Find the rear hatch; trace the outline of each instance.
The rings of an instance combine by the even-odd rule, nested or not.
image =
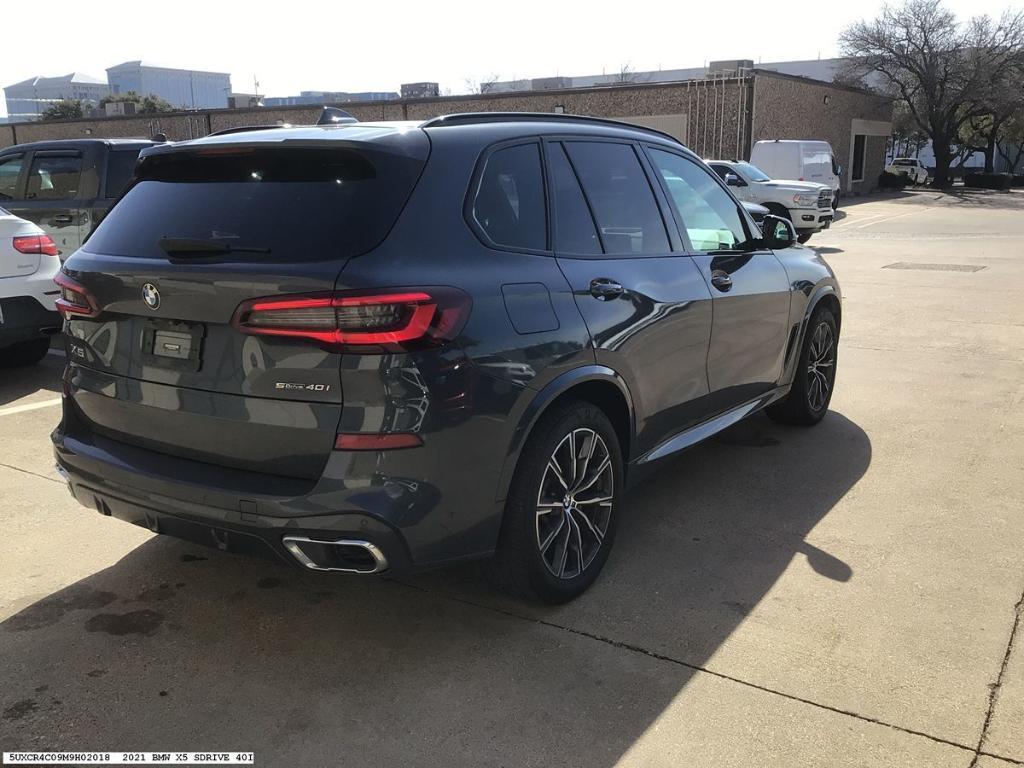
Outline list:
[[[65,265],[66,276],[84,289],[92,318],[75,314],[68,324],[69,381],[76,421],[84,431],[170,455],[271,474],[317,479],[333,446],[342,408],[340,353],[312,340],[245,334],[232,323],[239,307],[257,297],[331,293],[347,260],[378,245],[397,219],[422,169],[428,149],[424,135],[399,141],[309,140],[317,131],[287,129],[207,140],[151,151],[141,160],[134,183],[82,248]]]

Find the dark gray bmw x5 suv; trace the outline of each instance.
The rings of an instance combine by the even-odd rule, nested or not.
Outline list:
[[[768,215],[761,231],[717,176],[678,142],[657,132],[610,121],[557,115],[471,114],[415,122],[248,129],[144,150],[132,184],[59,276],[67,345],[63,418],[53,437],[58,465],[78,501],[101,513],[226,550],[268,554],[312,570],[394,574],[484,556],[500,586],[553,602],[570,599],[591,585],[606,562],[621,517],[624,488],[657,462],[761,409],[785,422],[814,425],[828,409],[835,376],[841,309],[836,277],[816,252],[795,245],[791,224]]]

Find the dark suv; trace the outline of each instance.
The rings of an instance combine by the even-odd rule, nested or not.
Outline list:
[[[41,227],[57,246],[64,258],[77,249],[101,220],[130,179],[140,151],[157,143],[141,139],[70,139],[36,142],[8,147],[0,151],[0,204],[12,213]]]
[[[78,501],[102,513],[224,550],[271,554],[313,570],[392,574],[491,555],[490,568],[502,587],[555,602],[578,595],[596,578],[610,552],[626,484],[663,459],[762,409],[786,423],[815,424],[827,410],[834,380],[840,317],[839,290],[831,269],[815,252],[795,245],[792,224],[768,215],[762,234],[716,174],[670,136],[612,121],[558,115],[472,114],[412,122],[276,128],[231,133],[144,150],[131,187],[60,275],[67,347],[63,420],[53,435],[58,465]]]

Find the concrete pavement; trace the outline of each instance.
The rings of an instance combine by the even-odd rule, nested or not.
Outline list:
[[[53,472],[47,436],[58,416],[60,358],[51,355],[39,369],[0,372],[0,586],[0,747],[42,749],[252,749],[259,765],[394,765],[1005,766],[1024,763],[1024,650],[1019,626],[1024,570],[1024,194],[922,192],[851,203],[833,228],[810,241],[838,272],[845,300],[837,387],[831,414],[814,430],[783,428],[760,416],[681,456],[633,493],[607,571],[588,594],[566,607],[540,607],[496,597],[471,566],[406,581],[323,578],[162,538],[77,507]]]

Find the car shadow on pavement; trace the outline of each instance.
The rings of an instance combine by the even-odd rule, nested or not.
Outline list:
[[[61,392],[61,374],[64,364],[63,358],[48,355],[40,363],[30,366],[6,368],[0,368],[0,407],[13,403],[29,395],[42,391],[58,394]]]
[[[26,606],[0,624],[0,656],[5,683],[0,693],[1,749],[232,749],[254,751],[260,765],[556,765],[611,766],[644,734],[787,571],[803,560],[823,584],[843,586],[857,571],[807,537],[865,472],[872,458],[869,438],[857,425],[834,411],[815,429],[786,428],[758,416],[677,458],[629,494],[615,549],[601,578],[588,593],[567,606],[539,606],[494,595],[475,567],[467,566],[399,581],[324,577],[156,536],[108,568]],[[94,518],[102,526],[124,523]]]

